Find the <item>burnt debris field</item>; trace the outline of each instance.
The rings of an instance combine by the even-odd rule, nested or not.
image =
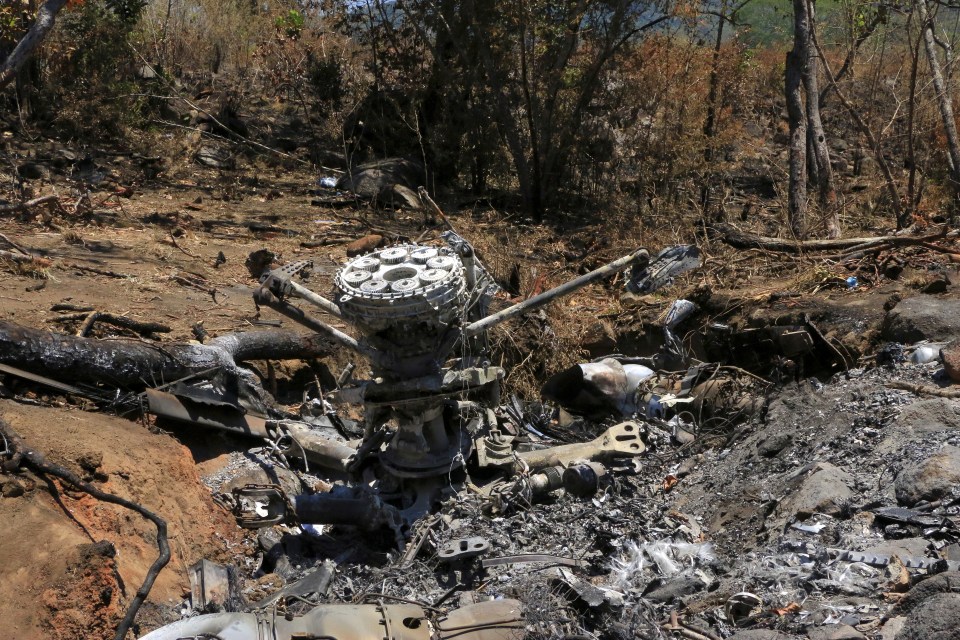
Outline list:
[[[355,2],[167,0],[0,2],[0,609],[6,637],[34,640],[960,640],[960,148],[952,100],[960,10],[941,2],[858,2],[677,1]]]
[[[957,300],[950,293],[951,232],[834,241],[802,255],[766,249],[749,264],[770,271],[752,280],[728,266],[752,251],[734,245],[768,240],[742,233],[698,238],[696,243],[630,249],[623,241],[602,242],[580,260],[563,257],[587,238],[542,228],[517,241],[491,213],[444,213],[424,191],[419,211],[385,213],[312,207],[308,190],[279,183],[237,202],[214,200],[195,187],[158,188],[84,212],[63,196],[9,211],[5,220],[0,357],[4,450],[2,537],[4,612],[18,638],[128,637],[167,638],[429,637],[948,638],[955,628],[960,541],[957,531],[960,405],[953,386]],[[832,273],[805,274],[836,252],[853,252],[855,283]],[[878,256],[901,263],[907,275],[895,279],[869,276]],[[507,263],[524,275],[520,293],[512,293]],[[776,262],[797,270],[778,278]],[[283,202],[283,218],[265,213]]]

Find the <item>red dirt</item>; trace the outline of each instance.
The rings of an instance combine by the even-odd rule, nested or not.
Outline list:
[[[112,638],[118,622],[157,555],[155,526],[135,513],[31,476],[18,476],[28,490],[23,496],[0,498],[0,520],[5,524],[0,540],[0,608],[9,636],[25,640]],[[190,451],[168,435],[152,433],[141,425],[121,418],[77,410],[27,406],[2,400],[0,412],[27,442],[53,461],[90,476],[78,461],[103,459],[95,474],[108,476],[105,482],[94,481],[101,489],[139,503],[161,515],[168,523],[172,559],[153,587],[149,601],[157,605],[179,604],[188,587],[185,568],[202,558],[226,558],[228,545],[240,542],[234,519],[212,501],[209,490],[201,483]],[[92,543],[106,541],[116,550],[112,558],[107,545],[94,548]]]

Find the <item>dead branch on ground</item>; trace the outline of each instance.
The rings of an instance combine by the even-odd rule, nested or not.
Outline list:
[[[25,202],[0,205],[0,214],[26,212],[33,208],[43,204],[56,202],[59,207],[59,197],[56,195],[48,195],[32,199]]]
[[[798,241],[757,235],[739,230],[731,225],[723,223],[715,223],[711,227],[720,237],[723,242],[739,249],[759,249],[776,252],[799,254],[808,252],[876,249],[890,247],[920,245],[933,241],[956,236],[955,232],[949,233],[944,226],[935,233],[921,236],[896,235],[886,236]]]
[[[83,323],[75,335],[82,337],[86,336],[96,323],[100,322],[131,330],[144,335],[149,335],[155,333],[169,333],[172,329],[168,326],[160,323],[139,321],[128,317],[90,309],[87,311],[64,315],[52,318],[52,322],[61,323],[82,321]]]
[[[889,388],[903,390],[911,392],[917,395],[925,395],[946,398],[960,398],[960,389],[947,389],[926,385],[915,384],[899,381],[893,381],[884,385]]]

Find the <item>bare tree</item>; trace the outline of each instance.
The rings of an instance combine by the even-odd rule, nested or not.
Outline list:
[[[827,214],[826,229],[828,237],[835,238],[840,235],[839,216],[836,207],[836,191],[826,137],[819,110],[820,92],[818,78],[818,56],[813,43],[815,25],[814,0],[793,0],[794,14],[794,47],[787,55],[785,74],[785,91],[790,129],[788,219],[794,235],[801,239],[806,233],[806,220],[808,211],[807,192],[807,179],[817,185],[821,210]]]
[[[47,0],[39,9],[34,23],[0,67],[0,89],[15,79],[18,72],[43,41],[54,25],[57,14],[65,5],[68,0]]]
[[[785,77],[785,94],[790,130],[789,158],[788,219],[793,234],[799,239],[805,236],[808,206],[807,199],[807,164],[806,159],[807,137],[807,126],[803,95],[803,78],[809,66],[810,26],[806,0],[793,0],[794,14],[794,47],[786,54]]]
[[[879,139],[872,131],[867,123],[838,85],[834,74],[818,40],[815,32],[811,32],[812,42],[818,53],[829,84],[827,89],[832,88],[839,100],[868,142],[883,175],[897,221],[898,229],[905,225],[905,216],[899,191],[891,169],[882,152]]]
[[[826,223],[827,237],[836,239],[840,234],[839,212],[836,207],[836,191],[828,147],[819,109],[818,57],[811,40],[805,47],[808,59],[803,78],[803,83],[806,96],[807,136],[810,154],[808,165],[816,171],[811,171],[811,176],[818,187],[819,203],[823,211],[827,214]],[[815,13],[813,0],[806,0],[808,24],[811,32],[815,27]]]
[[[922,33],[929,66],[947,140],[950,163],[950,174],[955,194],[960,191],[960,146],[950,93],[942,73],[940,62],[936,49],[933,18],[929,14],[926,0],[914,0],[914,5],[920,18]]]

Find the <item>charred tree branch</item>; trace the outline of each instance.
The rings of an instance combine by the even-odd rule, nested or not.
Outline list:
[[[59,334],[0,321],[0,362],[55,379],[66,380],[84,379],[127,388],[142,388],[181,378],[214,368],[239,373],[238,362],[265,359],[296,359],[320,357],[330,352],[330,344],[324,337],[313,334],[302,335],[286,331],[268,331],[233,333],[218,337],[203,345],[184,343],[159,344],[121,339],[100,340]]]

